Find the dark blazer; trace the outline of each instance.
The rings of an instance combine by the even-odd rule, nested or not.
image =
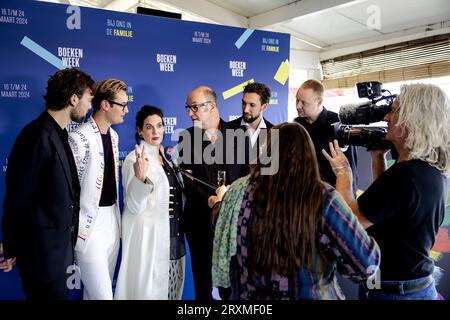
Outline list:
[[[330,154],[329,143],[336,139],[336,135],[332,126],[333,123],[339,122],[338,114],[328,110],[324,107],[317,120],[313,124],[307,122],[305,118],[297,117],[293,121],[302,124],[308,132],[314,144],[316,155],[318,161],[321,178],[328,183],[335,187],[336,183],[336,177],[329,162],[323,155],[321,150],[323,149]],[[358,184],[357,177],[357,157],[356,148],[350,145],[344,153],[348,160],[353,172],[353,192],[356,193]]]
[[[254,160],[254,156],[259,154],[259,147],[266,141],[268,131],[273,127],[273,124],[268,121],[267,119],[263,118],[266,124],[266,129],[261,129],[256,142],[254,146],[252,146],[248,137],[245,142],[244,150],[237,150],[240,152],[244,152],[245,164],[242,173],[241,171],[242,177],[250,173],[250,163]],[[242,116],[230,122],[229,121],[228,126],[234,130],[241,129],[246,130],[246,126],[241,125],[242,120]]]
[[[208,206],[208,199],[211,195],[215,195],[215,190],[189,178],[184,178],[186,199],[182,224],[186,234],[190,251],[194,282],[196,299],[201,300],[211,300],[212,282],[211,278],[212,252],[214,233],[211,224],[211,210]],[[217,170],[226,170],[226,185],[230,184],[235,180],[243,175],[244,166],[235,162],[237,155],[236,145],[227,141],[227,132],[230,128],[228,124],[221,119],[219,126],[222,136],[215,142],[214,146],[208,141],[203,141],[203,130],[196,127],[190,127],[180,134],[178,148],[179,156],[177,160],[182,169],[190,169],[195,177],[212,185],[217,186]],[[227,163],[226,158],[232,151],[235,158]],[[205,159],[203,155],[213,155],[212,149],[218,152],[210,159]],[[222,159],[219,155],[218,151],[222,151]],[[210,164],[207,160],[213,160]]]
[[[202,141],[203,131],[196,127],[191,127],[185,130],[189,136],[190,141],[185,141],[180,137],[184,135],[180,134],[179,148],[183,145],[184,149],[178,150],[180,156],[178,161],[181,168],[192,170],[192,174],[196,177],[215,186],[217,183],[216,175],[218,170],[226,170],[226,185],[230,184],[243,175],[244,166],[241,164],[237,164],[236,159],[238,152],[235,144],[228,143],[227,138],[226,131],[232,129],[229,124],[221,119],[219,129],[221,131],[223,140],[219,142],[219,139],[215,144],[218,149],[220,142],[223,153],[223,158],[216,157],[216,163],[210,164],[204,162],[203,154],[209,154],[208,149],[205,152],[205,148],[211,147],[209,141]],[[188,217],[191,213],[198,217],[203,217],[209,224],[210,218],[210,209],[207,202],[209,197],[215,194],[215,190],[202,185],[196,182],[191,183],[190,179],[184,179],[186,184],[187,201],[186,202],[185,213]],[[234,157],[232,163],[227,163],[226,158],[227,154],[233,150]],[[187,151],[186,146],[190,146],[189,154],[185,152]]]
[[[55,121],[47,112],[43,112],[39,117],[23,128],[15,142],[8,160],[8,167],[6,175],[6,191],[3,207],[3,221],[2,225],[4,253],[6,258],[17,257],[17,264],[22,276],[42,282],[49,282],[60,278],[65,275],[67,266],[71,264],[69,256],[73,257],[73,235],[77,234],[78,224],[79,202],[80,187],[78,181],[72,153],[67,150],[55,125]]]

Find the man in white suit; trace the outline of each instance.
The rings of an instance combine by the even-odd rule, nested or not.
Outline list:
[[[118,141],[118,135],[111,125],[122,123],[128,111],[128,97],[126,93],[127,88],[124,82],[114,79],[107,79],[96,84],[93,101],[93,114],[89,121],[70,133],[69,142],[74,156],[81,188],[80,203],[79,231],[75,250],[77,262],[80,268],[81,277],[84,287],[84,299],[95,300],[109,300],[113,299],[112,286],[112,280],[116,264],[120,240],[120,217],[118,197],[119,162]]]

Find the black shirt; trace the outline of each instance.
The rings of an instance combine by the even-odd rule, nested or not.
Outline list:
[[[101,195],[100,202],[99,206],[104,207],[111,206],[115,204],[116,200],[116,189],[115,168],[114,159],[111,140],[110,131],[105,134],[101,134],[103,146],[104,156],[104,176]]]
[[[226,185],[230,184],[243,175],[245,164],[240,164],[235,161],[237,155],[236,144],[226,142],[226,130],[232,129],[229,124],[220,119],[219,128],[220,134],[213,145],[210,140],[203,140],[205,131],[197,127],[191,127],[184,132],[187,136],[180,135],[180,141],[178,145],[179,151],[179,159],[180,167],[187,170],[192,170],[192,174],[203,181],[215,187],[217,186],[217,174],[219,170],[226,171]],[[200,219],[209,229],[210,223],[210,216],[211,210],[208,206],[208,199],[211,195],[215,195],[215,189],[189,179],[185,179],[187,195],[185,213],[187,216],[192,215],[194,219],[186,219],[187,224],[198,224]],[[229,153],[228,157],[235,160],[227,161],[227,153],[234,151],[234,159]],[[188,138],[188,142],[183,140]]]
[[[242,124],[243,116],[231,121],[228,124],[232,130],[241,130],[246,133],[244,141],[244,146],[242,147],[236,139],[232,141],[227,142],[236,144],[235,150],[236,150],[238,156],[244,157],[244,163],[241,169],[240,177],[248,175],[250,172],[250,164],[255,163],[260,154],[262,147],[266,141],[269,131],[274,125],[264,118],[260,120],[265,122],[266,127],[260,129],[258,136],[254,145],[252,145],[250,135],[248,134],[249,126]],[[236,157],[234,162],[239,163],[239,157]]]
[[[234,159],[237,155],[236,144],[227,142],[226,130],[233,129],[221,119],[219,129],[221,133],[213,145],[210,141],[202,141],[205,131],[197,127],[191,127],[180,133],[179,142],[177,147],[179,156],[178,161],[181,168],[187,170],[192,170],[193,176],[212,185],[211,188],[189,178],[184,179],[186,194],[186,202],[184,210],[182,227],[185,232],[189,244],[195,289],[196,299],[203,300],[211,300],[212,277],[211,272],[214,234],[211,224],[211,210],[208,206],[208,197],[214,195],[217,183],[217,170],[226,170],[226,185],[230,184],[241,176],[242,169],[245,164],[239,164],[232,160],[227,162],[227,157],[233,159],[230,153],[234,151]]]
[[[318,118],[313,123],[309,123],[305,118],[297,117],[294,121],[303,125],[308,132],[313,142],[319,166],[320,174],[322,179],[335,187],[336,183],[336,177],[331,168],[331,165],[322,153],[322,148],[330,154],[329,143],[336,139],[333,127],[331,126],[333,123],[340,122],[337,114],[324,108],[323,109]],[[344,153],[348,160],[353,172],[353,192],[356,193],[357,187],[357,177],[356,173],[357,158],[355,146],[349,146]]]
[[[362,214],[375,225],[367,229],[368,233],[375,238],[380,247],[381,253],[381,280],[412,280],[430,275],[433,271],[434,263],[428,255],[434,243],[439,227],[443,221],[448,189],[448,181],[439,170],[420,160],[411,160],[395,164],[381,175],[358,199],[358,204]]]

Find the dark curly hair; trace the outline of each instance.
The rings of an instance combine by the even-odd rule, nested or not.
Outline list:
[[[271,95],[271,91],[270,88],[265,85],[266,84],[255,82],[251,82],[253,83],[248,83],[244,88],[243,93],[255,93],[259,95],[260,97],[261,104],[268,104],[270,100]]]
[[[149,105],[145,105],[141,107],[141,109],[137,112],[136,117],[136,132],[135,137],[138,144],[139,144],[142,139],[140,137],[138,133],[138,128],[142,130],[143,129],[144,121],[148,116],[154,115],[158,115],[161,119],[163,121],[164,116],[162,110],[156,107]]]
[[[71,68],[65,68],[67,69],[60,70],[50,77],[47,83],[46,93],[44,97],[46,109],[56,111],[63,110],[69,103],[71,97],[75,93],[80,99],[87,88],[94,90],[94,80],[87,74],[83,71]]]

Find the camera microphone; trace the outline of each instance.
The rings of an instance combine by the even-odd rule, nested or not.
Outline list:
[[[342,106],[339,112],[339,118],[341,123],[349,125],[360,124],[365,124],[367,125],[376,122],[382,121],[387,113],[391,110],[392,96],[386,96],[376,102],[372,101],[368,101],[356,103],[352,103],[348,104]]]
[[[339,110],[339,119],[341,123],[346,124],[361,124],[365,122],[365,119],[363,118],[364,114],[362,116],[360,111],[364,108],[370,107],[372,105],[370,101],[364,101],[362,102],[354,103],[350,103],[342,105]]]
[[[392,143],[386,140],[387,131],[386,127],[377,127],[371,126],[363,127],[360,125],[369,125],[378,122],[383,121],[386,115],[391,111],[391,107],[396,95],[383,95],[384,92],[390,92],[382,88],[381,82],[365,82],[356,84],[358,95],[361,98],[368,98],[369,100],[345,104],[340,107],[338,116],[340,121],[332,125],[333,132],[340,145],[344,145],[363,146],[369,149],[386,149],[393,148]]]

